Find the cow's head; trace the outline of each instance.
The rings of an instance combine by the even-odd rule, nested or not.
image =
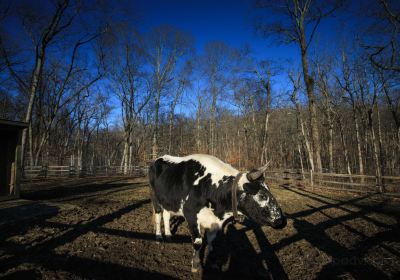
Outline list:
[[[268,164],[260,168],[250,171],[242,175],[242,177],[238,183],[240,189],[238,207],[248,218],[261,225],[268,225],[276,229],[283,229],[286,225],[286,218],[283,213],[276,200],[270,191],[264,180],[263,174]]]

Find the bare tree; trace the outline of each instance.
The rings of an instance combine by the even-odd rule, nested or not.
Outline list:
[[[357,91],[354,89],[352,79],[352,72],[348,62],[346,54],[343,51],[342,56],[341,67],[341,79],[337,76],[336,77],[338,83],[344,92],[347,96],[346,98],[350,103],[352,110],[352,115],[355,128],[355,133],[357,145],[357,152],[359,168],[359,174],[364,174],[364,161],[362,148],[361,135],[359,123],[358,110]],[[341,81],[342,77],[343,81]]]
[[[209,153],[215,156],[216,150],[216,128],[217,122],[216,118],[218,98],[226,91],[228,82],[227,77],[230,68],[229,66],[232,53],[232,49],[222,42],[218,41],[213,41],[206,44],[204,48],[205,49],[204,54],[200,57],[198,62],[200,65],[201,71],[205,78],[208,84],[207,90],[211,97],[210,115],[209,124]]]
[[[271,108],[271,100],[272,92],[271,77],[273,74],[270,63],[266,61],[262,61],[260,64],[261,70],[256,69],[255,72],[265,92],[265,111],[264,124],[262,136],[262,146],[261,151],[260,164],[265,164],[267,157],[267,150],[268,130]]]
[[[154,96],[154,128],[152,144],[152,157],[156,158],[158,154],[158,144],[159,116],[162,94],[165,90],[167,86],[173,79],[173,74],[177,64],[178,60],[191,51],[192,45],[192,39],[190,35],[170,26],[160,26],[147,33],[142,40],[140,46],[150,68],[150,83]]]
[[[128,168],[132,165],[134,153],[134,147],[137,138],[134,131],[138,128],[138,124],[140,120],[142,112],[148,104],[152,96],[150,88],[143,70],[144,59],[138,51],[135,40],[131,40],[129,32],[121,32],[123,36],[122,42],[118,43],[114,46],[110,70],[111,83],[111,87],[118,97],[121,105],[121,112],[124,131],[124,147],[121,162],[125,174],[128,174]]]
[[[367,37],[373,36],[373,43],[366,44],[365,48],[369,53],[370,60],[373,65],[383,71],[393,71],[399,73],[400,71],[400,51],[399,47],[400,39],[400,9],[399,5],[396,5],[395,1],[385,0],[378,0],[379,3],[371,3],[372,7],[377,7],[374,9],[369,9],[368,16],[374,21],[367,29]],[[375,35],[379,34],[379,36]]]
[[[302,135],[302,137],[306,146],[310,168],[313,171],[315,171],[314,159],[313,152],[314,152],[309,140],[302,115],[301,111],[302,113],[301,107],[297,99],[298,94],[301,86],[300,83],[300,74],[295,75],[294,73],[290,73],[289,78],[293,86],[293,90],[291,94],[290,93],[290,98],[296,109],[299,134],[300,135]],[[297,138],[300,140],[300,136]]]
[[[74,18],[72,14],[67,13],[67,9],[70,5],[69,0],[55,2],[53,13],[49,18],[48,22],[43,25],[35,32],[32,26],[27,26],[28,34],[29,34],[34,45],[35,51],[34,65],[33,67],[31,76],[28,82],[23,79],[12,66],[12,65],[6,52],[6,47],[2,46],[3,53],[5,57],[7,65],[12,77],[19,83],[28,94],[29,100],[24,120],[31,125],[32,112],[39,82],[41,78],[42,72],[45,62],[47,48],[56,36],[68,28],[71,24]],[[27,135],[27,130],[25,129],[22,135],[22,143],[21,147],[22,151],[22,156],[21,160],[23,163],[23,155],[25,150]],[[22,18],[26,24],[26,22],[23,14]],[[4,44],[1,40],[0,43]]]
[[[41,129],[36,131],[35,136],[37,137],[36,141],[29,141],[30,145],[31,165],[37,165],[43,149],[49,140],[50,132],[53,127],[57,127],[57,123],[61,120],[59,112],[69,104],[77,100],[77,96],[81,94],[91,87],[103,77],[104,71],[99,68],[92,76],[89,73],[87,65],[80,65],[78,54],[80,48],[97,38],[100,34],[99,33],[91,36],[80,39],[74,45],[68,64],[64,65],[62,61],[52,61],[43,72],[39,85],[39,89],[36,95],[36,113]],[[36,146],[34,151],[34,142]],[[100,61],[99,65],[103,64]]]
[[[190,61],[186,61],[183,68],[178,74],[177,83],[175,87],[175,93],[170,103],[169,110],[169,134],[168,149],[168,153],[171,154],[172,150],[172,134],[174,117],[175,113],[175,109],[177,105],[179,100],[180,100],[185,89],[190,86],[190,82],[189,77],[192,71],[192,67],[193,67]]]
[[[341,5],[341,1],[315,1],[309,0],[305,1],[294,0],[290,1],[274,1],[273,3],[268,1],[258,1],[258,7],[262,8],[266,8],[282,16],[278,22],[267,24],[261,23],[258,27],[263,34],[277,36],[282,43],[295,43],[299,48],[301,56],[303,79],[306,89],[308,101],[309,115],[311,134],[311,141],[313,148],[313,153],[316,164],[316,171],[322,171],[321,151],[320,142],[320,134],[318,126],[317,108],[314,90],[314,80],[310,74],[308,52],[319,25],[322,20],[332,15]]]

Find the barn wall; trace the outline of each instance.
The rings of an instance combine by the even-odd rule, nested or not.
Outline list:
[[[26,127],[24,123],[8,121],[6,120],[0,120],[0,200],[3,200],[18,197],[20,192],[19,187],[19,182],[21,170],[21,137],[22,129]]]
[[[5,131],[0,131],[0,144],[1,148],[0,159],[0,195],[5,196],[15,194],[16,188],[15,189],[16,183],[16,172],[15,153],[18,142],[19,131]],[[9,186],[12,181],[13,186]]]

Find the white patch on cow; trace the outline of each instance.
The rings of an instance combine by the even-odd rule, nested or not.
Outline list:
[[[157,236],[161,236],[161,213],[155,213],[156,233]]]
[[[222,226],[225,221],[226,220],[232,216],[232,212],[225,213],[222,219],[220,219],[216,216],[215,215],[212,208],[207,207],[203,207],[197,214],[197,224],[206,229],[218,230],[222,228]]]
[[[163,212],[164,229],[166,237],[167,236],[171,236],[170,225],[170,212],[164,209]]]
[[[194,244],[201,245],[202,243],[202,238],[195,238],[194,243]]]
[[[234,168],[230,165],[213,156],[209,155],[201,154],[194,154],[183,157],[176,157],[168,155],[165,155],[161,157],[163,160],[174,163],[178,163],[191,160],[194,160],[198,162],[205,168],[204,175],[203,175],[195,180],[194,184],[198,184],[200,180],[207,176],[209,173],[211,176],[211,180],[213,185],[218,186],[218,182],[223,179],[224,176],[235,176],[240,172]]]
[[[257,194],[253,196],[255,201],[256,201],[259,206],[262,207],[262,208],[267,206],[269,202],[269,197],[266,198],[268,199],[264,199],[260,198],[259,194]]]
[[[247,178],[247,173],[243,173],[238,182],[238,190],[244,191],[242,190],[244,190],[243,185],[247,183],[251,183],[250,182]]]
[[[205,174],[201,176],[196,179],[193,183],[193,185],[198,185],[201,179],[202,179],[208,175],[208,173],[203,173]]]

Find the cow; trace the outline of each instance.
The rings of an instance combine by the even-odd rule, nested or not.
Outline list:
[[[163,217],[166,241],[171,241],[170,220],[171,215],[183,216],[187,222],[192,241],[194,251],[192,261],[192,272],[197,272],[200,267],[199,251],[203,243],[201,228],[205,229],[208,245],[208,250],[212,251],[212,243],[217,233],[228,220],[237,219],[239,214],[260,225],[268,225],[276,229],[280,229],[286,226],[286,219],[276,200],[265,183],[263,175],[267,165],[247,172],[240,172],[230,165],[211,155],[195,154],[182,157],[165,155],[158,158],[149,166],[149,178],[151,190],[151,199],[155,216],[155,235],[157,242],[162,240],[161,221]]]

